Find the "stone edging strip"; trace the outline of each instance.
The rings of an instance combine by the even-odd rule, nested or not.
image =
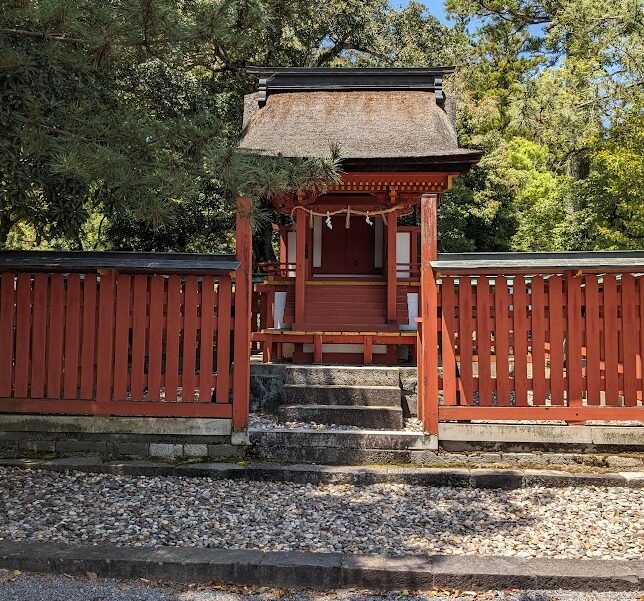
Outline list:
[[[240,584],[302,588],[329,588],[356,587],[387,590],[408,589],[454,588],[472,590],[503,589],[507,588],[634,591],[644,587],[644,561],[539,559],[486,556],[423,556],[389,557],[374,555],[354,555],[337,553],[273,552],[175,547],[159,547],[71,546],[54,543],[33,543],[0,541],[0,567],[35,572],[48,572],[80,575],[94,571],[98,576],[122,579],[143,578],[179,582],[230,582]]]
[[[109,473],[117,475],[207,477],[215,479],[240,479],[319,484],[326,483],[364,485],[382,483],[401,483],[410,485],[513,489],[536,486],[563,487],[570,486],[611,486],[635,488],[644,488],[644,472],[594,473],[573,473],[561,471],[527,469],[523,470],[492,469],[363,467],[311,465],[307,464],[287,465],[263,463],[240,464],[228,463],[199,463],[176,465],[159,462],[137,460],[119,461],[104,461],[96,457],[68,457],[52,460],[24,459],[0,459],[0,466],[61,471],[74,470],[93,473]]]

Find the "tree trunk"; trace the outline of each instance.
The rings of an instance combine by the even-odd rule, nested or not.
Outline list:
[[[274,262],[277,260],[273,249],[272,242],[273,229],[271,223],[267,223],[260,228],[253,236],[253,251],[255,262],[266,262],[264,261]]]
[[[6,248],[7,244],[8,237],[10,233],[11,229],[15,223],[15,219],[14,221],[9,214],[2,214],[0,217],[0,248]]]

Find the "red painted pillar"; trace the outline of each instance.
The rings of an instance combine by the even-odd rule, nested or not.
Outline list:
[[[236,258],[240,263],[235,282],[235,311],[233,403],[233,429],[237,431],[247,427],[249,410],[250,382],[251,317],[252,271],[252,238],[250,221],[251,217],[252,202],[250,198],[242,197],[237,200],[236,229]]]
[[[302,327],[305,320],[305,293],[306,271],[306,233],[307,213],[302,210],[296,212],[296,271],[295,294],[295,328]]]
[[[397,211],[393,211],[387,215],[387,267],[386,271],[387,277],[387,323],[397,323],[397,318],[396,300],[397,292],[397,279],[396,256],[397,220]]]
[[[437,298],[438,292],[435,275],[430,262],[437,259],[437,214],[438,194],[423,194],[421,198],[420,208],[421,214],[421,262],[420,311],[422,320],[421,343],[418,353],[419,375],[418,383],[419,405],[423,405],[421,413],[425,432],[434,435],[438,435],[438,338],[437,315]]]

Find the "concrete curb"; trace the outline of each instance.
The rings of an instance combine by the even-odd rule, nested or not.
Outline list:
[[[594,473],[575,473],[547,470],[468,469],[446,468],[378,468],[343,466],[306,465],[302,464],[288,465],[257,463],[242,465],[231,463],[196,463],[179,465],[139,460],[117,461],[104,461],[99,458],[82,456],[49,460],[27,459],[0,459],[0,466],[61,471],[75,470],[92,473],[109,473],[117,475],[205,477],[216,479],[240,479],[300,483],[322,484],[326,483],[364,485],[383,483],[399,483],[423,486],[449,486],[463,488],[488,488],[513,489],[536,486],[556,487],[579,486],[595,486],[644,488],[644,472]]]
[[[89,571],[103,577],[126,579],[141,577],[179,582],[231,582],[240,584],[305,588],[361,587],[371,589],[429,589],[433,587],[486,590],[508,588],[633,591],[644,587],[644,561],[533,559],[486,556],[423,556],[389,557],[374,555],[352,555],[336,553],[273,552],[175,547],[157,547],[71,546],[48,543],[0,542],[0,567],[36,572],[49,572],[82,575]]]

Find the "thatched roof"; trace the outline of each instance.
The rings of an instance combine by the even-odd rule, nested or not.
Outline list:
[[[414,89],[322,89],[318,88],[299,91],[273,91],[265,98],[256,93],[245,97],[244,123],[240,148],[268,155],[280,154],[290,157],[316,157],[328,155],[330,146],[335,143],[339,144],[344,163],[367,165],[393,163],[415,165],[424,163],[448,165],[452,169],[463,169],[480,158],[480,152],[458,147],[455,125],[455,103],[453,97],[448,97],[444,103],[442,90],[431,91]]]

